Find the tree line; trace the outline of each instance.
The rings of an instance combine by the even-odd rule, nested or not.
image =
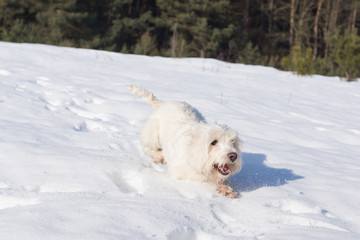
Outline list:
[[[360,77],[360,36],[357,30],[360,26],[360,0],[213,0],[55,0],[0,0],[0,41],[43,43],[55,45],[97,49],[127,53],[176,57],[203,57],[214,58],[230,62],[271,66],[287,70],[295,71],[299,74],[343,75],[349,82]]]

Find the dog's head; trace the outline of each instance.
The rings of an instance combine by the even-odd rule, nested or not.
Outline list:
[[[240,146],[241,142],[236,132],[228,127],[215,124],[207,124],[200,127],[200,129],[195,136],[194,134],[191,148],[194,150],[194,161],[190,164],[209,181],[214,182],[223,182],[231,176],[241,170],[242,164],[241,153]]]

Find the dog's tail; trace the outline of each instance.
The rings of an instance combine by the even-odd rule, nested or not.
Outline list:
[[[152,108],[155,109],[160,105],[161,101],[156,98],[152,93],[147,90],[143,88],[138,87],[133,85],[128,86],[128,87],[131,92],[147,101]]]

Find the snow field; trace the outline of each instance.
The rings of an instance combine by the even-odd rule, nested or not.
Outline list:
[[[360,83],[348,83],[324,76],[303,77],[265,67],[226,63],[209,59],[173,59],[127,55],[91,50],[54,47],[43,45],[0,43],[0,227],[1,239],[191,239],[324,239],[358,239],[360,235],[359,181],[360,107]],[[231,179],[231,185],[243,195],[241,199],[230,200],[218,195],[209,184],[170,179],[166,174],[166,166],[153,164],[142,152],[138,139],[140,129],[151,110],[147,104],[130,93],[126,87],[130,83],[150,89],[159,99],[185,101],[198,108],[209,122],[225,123],[237,130],[244,143],[243,150],[244,167],[242,171]]]

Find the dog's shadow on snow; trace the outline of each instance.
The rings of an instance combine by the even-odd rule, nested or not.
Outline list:
[[[293,181],[304,178],[304,177],[294,174],[291,169],[279,168],[272,168],[265,165],[264,163],[266,160],[266,155],[262,154],[250,153],[242,153],[243,167],[241,171],[229,179],[229,184],[238,192],[249,192],[264,187],[271,187],[280,186],[286,184],[290,181]]]

